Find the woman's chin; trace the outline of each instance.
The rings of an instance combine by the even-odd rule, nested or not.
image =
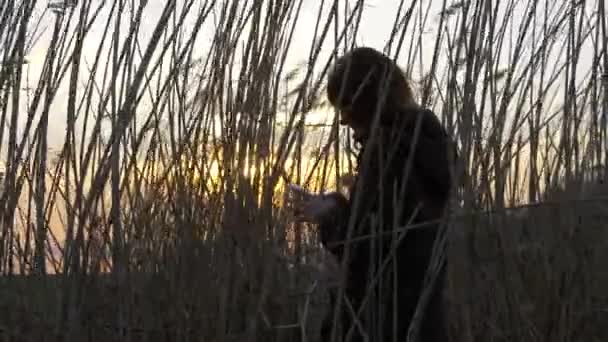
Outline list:
[[[360,133],[353,133],[352,137],[354,141],[358,142],[359,143],[363,143],[366,139],[367,138],[366,134]]]

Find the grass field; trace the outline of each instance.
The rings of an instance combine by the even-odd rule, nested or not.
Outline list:
[[[333,285],[330,267],[311,262],[292,267],[290,261],[272,254],[270,246],[235,245],[227,246],[220,241],[214,243],[202,241],[167,260],[166,268],[156,272],[129,272],[122,282],[109,274],[74,275],[74,279],[61,276],[5,276],[1,281],[0,310],[3,314],[0,325],[10,341],[30,341],[62,336],[68,331],[70,340],[89,341],[135,340],[139,341],[292,340],[316,341],[321,320],[329,309],[326,290]],[[447,300],[450,332],[454,341],[480,341],[495,340],[518,341],[604,341],[607,337],[608,273],[604,263],[608,254],[605,244],[608,237],[603,202],[589,202],[576,204],[549,204],[527,209],[527,213],[482,215],[461,220],[450,235]],[[75,312],[62,312],[62,305],[77,308]],[[118,309],[124,315],[119,320]]]

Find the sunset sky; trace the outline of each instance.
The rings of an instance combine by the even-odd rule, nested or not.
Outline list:
[[[383,49],[390,34],[400,1],[368,0],[366,3],[358,34],[357,44]],[[288,56],[285,72],[291,70],[307,58],[321,2],[306,0],[303,5]],[[39,2],[31,23],[32,29],[40,17],[39,33],[42,33],[27,55],[30,79],[29,85],[24,82],[24,87],[34,88],[41,72],[45,56],[48,50],[54,17],[53,13],[45,9],[47,2]],[[422,77],[420,70],[427,69],[432,54],[436,32],[434,28],[443,1],[428,1],[429,18],[413,18],[413,20],[426,20],[422,44],[423,58],[415,60],[412,67],[416,70],[412,75],[414,82]],[[67,89],[68,77],[65,77],[53,103],[51,110],[51,119],[49,123],[49,147],[56,148],[63,144],[66,116]],[[101,43],[105,24],[110,10],[110,2],[107,2],[85,40],[84,60],[89,62],[93,60]],[[143,50],[165,3],[163,0],[149,0],[144,17],[149,25],[144,24],[138,37]],[[205,56],[208,51],[209,44],[215,32],[214,20],[208,20],[201,32],[195,51],[195,58]],[[515,5],[514,17],[510,19],[510,24],[516,29],[523,18],[517,15],[524,10],[523,6]],[[404,68],[410,38],[406,37],[399,60],[400,65]],[[325,61],[333,45],[330,38],[321,53],[320,61]],[[313,121],[326,119],[328,113],[311,113],[308,118]],[[583,53],[580,64],[583,68],[591,61],[589,55]],[[82,82],[86,81],[88,65],[83,64],[81,76]],[[191,24],[195,18],[196,4],[187,21]],[[128,15],[123,15],[125,31],[128,27]],[[324,4],[323,17],[328,14],[328,5]],[[139,108],[146,108],[146,97]],[[93,8],[101,2],[93,1]],[[25,114],[21,118],[21,125],[25,120]],[[415,22],[410,26],[417,27],[419,23]],[[508,61],[505,51],[505,66]]]
[[[370,46],[379,49],[383,48],[390,33],[397,11],[399,1],[367,0],[358,35],[358,44]],[[310,52],[310,46],[321,1],[304,1],[287,59],[285,70],[290,71],[306,59]],[[40,2],[32,20],[32,28],[39,17],[42,20],[39,29],[41,35],[27,55],[30,79],[28,87],[34,88],[42,69],[45,57],[48,51],[54,17],[52,12],[43,10],[47,2]],[[49,123],[49,147],[54,148],[61,146],[63,142],[66,118],[64,113],[68,95],[66,87],[68,76],[63,81],[52,106],[52,119]],[[98,48],[102,41],[103,32],[110,6],[106,5],[95,22],[90,32],[85,39],[84,60],[89,62],[93,61]],[[150,25],[143,25],[139,38],[143,50],[158,18],[163,9],[164,1],[160,0],[150,0],[144,16]],[[195,57],[205,56],[215,30],[213,26],[213,20],[209,20],[201,32],[195,52]],[[321,61],[326,60],[333,44],[327,44],[321,53]],[[438,1],[432,1],[429,8],[437,8],[429,13],[438,14],[442,3]],[[325,120],[327,113],[310,114],[311,120],[318,119]],[[81,78],[84,83],[87,76],[87,65],[83,65]],[[429,39],[423,42],[432,52],[433,39]],[[428,18],[427,26],[432,27],[434,17]],[[328,9],[326,4],[323,13],[327,15]],[[21,116],[21,123],[25,122],[25,116]],[[124,30],[129,26],[125,21]],[[190,23],[195,15],[190,15]],[[430,32],[429,36],[434,36],[434,32]],[[94,2],[95,7],[99,2]],[[191,10],[193,14],[197,11]]]

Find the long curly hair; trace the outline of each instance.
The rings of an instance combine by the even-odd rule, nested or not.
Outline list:
[[[338,59],[333,69],[329,74],[328,78],[327,93],[328,99],[333,106],[339,109],[348,111],[352,121],[369,125],[378,109],[380,113],[393,111],[394,109],[408,107],[417,107],[411,87],[403,72],[395,62],[386,55],[370,47],[359,47],[350,51]]]

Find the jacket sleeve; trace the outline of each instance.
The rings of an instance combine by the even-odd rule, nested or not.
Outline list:
[[[406,176],[409,156],[413,154],[412,166],[409,172],[408,179],[415,179],[415,184],[408,180],[408,188],[415,192],[417,196],[426,201],[431,200],[442,202],[446,200],[453,183],[453,179],[451,165],[456,165],[453,161],[457,159],[457,150],[441,123],[434,113],[429,110],[423,110],[420,115],[422,121],[418,130],[416,120],[410,120],[403,129],[399,130],[400,137],[393,140],[399,140],[397,155],[389,165],[390,181],[398,183]]]
[[[396,158],[386,160],[387,164],[383,173],[379,166],[378,155],[372,155],[366,165],[368,167],[362,167],[357,177],[357,181],[351,192],[350,199],[346,199],[343,195],[335,192],[327,195],[336,198],[337,204],[336,210],[319,221],[319,231],[321,242],[337,259],[341,261],[346,246],[351,216],[354,213],[351,239],[360,238],[365,235],[371,235],[373,231],[387,232],[394,227],[393,216],[394,209],[392,204],[395,188],[399,186],[403,169],[405,150],[401,150]],[[406,191],[406,197],[400,209],[406,214],[414,211],[415,198],[410,192]],[[393,239],[390,233],[382,236],[382,245],[388,247]],[[350,242],[350,246],[363,243],[369,243],[369,239],[358,239]],[[374,229],[372,221],[379,226]],[[414,185],[415,181],[411,180],[407,182]],[[376,237],[376,242],[380,241]]]
[[[381,213],[381,217],[376,216],[375,220],[381,220],[383,233],[396,227],[406,224],[418,208],[420,219],[436,219],[447,199],[451,185],[451,178],[448,160],[448,137],[441,124],[433,113],[424,113],[419,133],[416,133],[414,121],[399,130],[397,138],[389,132],[383,132],[384,143],[375,147],[371,156],[360,169],[357,179],[356,189],[349,200],[339,193],[328,194],[337,200],[338,205],[335,211],[320,221],[319,228],[321,241],[330,252],[341,260],[347,235],[349,220],[356,195],[360,196],[354,219],[356,231],[352,237],[371,234],[372,228],[366,213]],[[383,237],[383,245],[388,247],[393,238],[390,233]],[[400,217],[394,220],[395,208],[394,203],[399,203]],[[403,194],[397,195],[398,190],[407,178],[407,184]],[[411,168],[407,170],[413,144],[415,144]],[[423,208],[419,206],[421,202],[426,202]],[[368,220],[361,225],[361,220]],[[396,197],[400,197],[399,201],[395,201]]]
[[[340,193],[335,192],[326,195],[334,198],[337,203],[336,210],[327,216],[322,218],[319,224],[319,232],[321,241],[325,248],[326,248],[340,260],[343,254],[344,248],[343,242],[346,238],[347,234],[351,203]]]
[[[383,227],[377,230],[384,232],[392,227],[393,209],[392,203],[394,186],[401,178],[404,162],[404,157],[408,152],[402,148],[394,159],[378,158],[385,155],[385,148],[374,148],[364,165],[359,165],[357,179],[351,190],[350,200],[338,193],[327,194],[336,200],[337,204],[336,210],[322,219],[319,224],[319,232],[321,241],[326,248],[341,261],[347,240],[351,215],[353,216],[353,231],[351,238],[358,238],[372,233],[372,218]],[[355,241],[350,241],[351,245],[369,242],[365,239]],[[404,211],[411,211],[408,207],[412,201],[405,200]],[[393,238],[389,234],[384,236],[383,240],[389,241]]]
[[[425,184],[426,190],[430,192],[432,195],[444,198],[448,196],[454,182],[452,172],[451,165],[455,165],[454,160],[458,158],[456,147],[436,116],[431,111],[426,111],[420,132],[416,140],[416,147],[415,162],[417,170]]]

